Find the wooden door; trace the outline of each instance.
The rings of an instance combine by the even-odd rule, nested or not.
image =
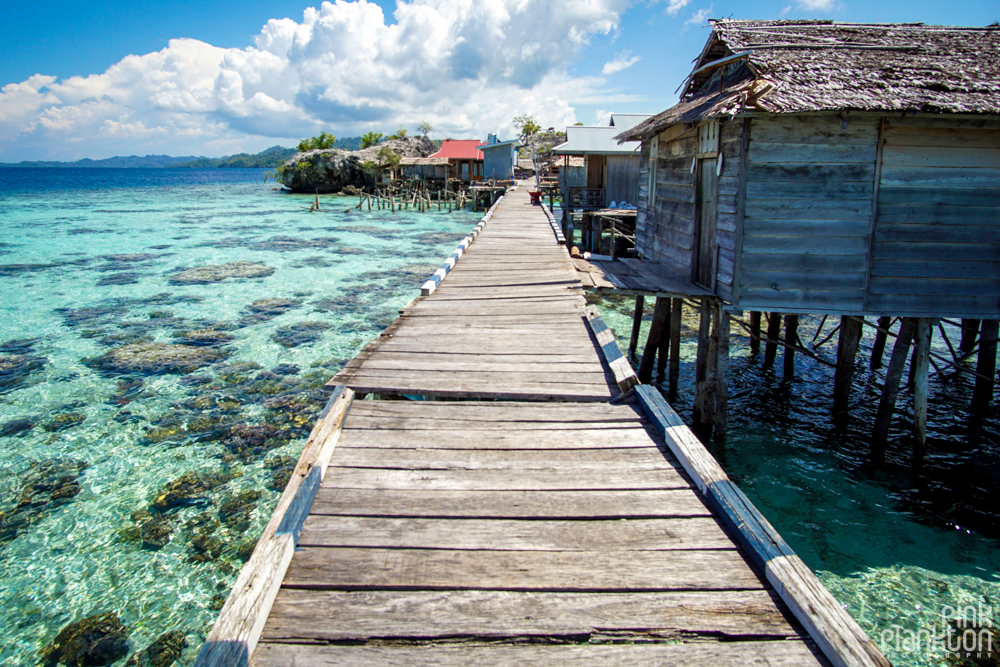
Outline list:
[[[693,278],[695,282],[709,289],[714,289],[714,278],[716,270],[716,256],[717,193],[718,189],[717,162],[718,158],[700,159],[698,167],[697,209],[698,213],[697,228],[697,242],[694,249],[694,265]]]

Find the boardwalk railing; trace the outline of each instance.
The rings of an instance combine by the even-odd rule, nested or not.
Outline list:
[[[464,238],[456,249],[427,281],[421,286],[421,296],[428,296],[433,293],[441,282],[454,267],[492,217],[505,195],[501,195],[486,213],[470,234]]]
[[[301,456],[283,493],[249,560],[244,566],[212,629],[196,661],[197,667],[236,667],[248,665],[294,552],[301,530],[340,436],[342,425],[350,408],[355,392],[345,387],[338,387],[333,393],[310,434]]]

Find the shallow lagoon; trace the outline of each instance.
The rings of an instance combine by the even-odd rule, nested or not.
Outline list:
[[[189,642],[178,664],[191,664],[256,535],[263,527],[324,399],[321,386],[388,323],[480,217],[471,213],[346,212],[357,199],[323,197],[324,212],[308,213],[311,198],[278,193],[262,180],[264,170],[35,170],[0,170],[3,238],[0,250],[0,500],[0,663],[32,664],[38,652],[68,621],[115,609],[131,631],[130,646],[138,651],[166,631],[185,630]],[[192,275],[186,269],[249,262],[223,280],[224,269]]]

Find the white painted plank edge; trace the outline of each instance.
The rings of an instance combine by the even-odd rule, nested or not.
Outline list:
[[[686,471],[690,475],[712,509],[737,538],[755,564],[763,570],[765,577],[827,658],[837,667],[892,667],[889,662],[873,642],[787,544],[736,485],[732,483],[714,458],[669,405],[656,388],[648,385],[637,385],[634,391],[644,411]]]
[[[632,367],[619,348],[612,332],[605,324],[596,307],[590,306],[586,308],[584,318],[597,339],[603,355],[614,375],[619,391],[623,394],[639,383]]]

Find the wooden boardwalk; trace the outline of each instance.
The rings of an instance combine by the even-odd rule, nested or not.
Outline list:
[[[540,208],[531,206],[524,188],[509,193],[472,245],[436,291],[408,306],[397,320],[338,374],[330,384],[349,386],[361,393],[483,399],[490,398],[533,400],[608,401],[615,392],[584,320],[585,297],[573,263],[564,247],[557,244]]]
[[[345,370],[309,441],[272,518],[236,584],[199,658],[198,665],[501,665],[526,664],[887,665],[870,641],[732,483],[654,388],[639,386],[620,396],[623,384],[602,357],[617,349],[600,320],[587,327],[583,299],[570,277],[574,269],[537,208],[529,208],[524,190],[507,195],[491,225],[433,296],[420,299],[354,364]],[[359,400],[363,393],[509,400]],[[522,260],[531,270],[507,269]]]

